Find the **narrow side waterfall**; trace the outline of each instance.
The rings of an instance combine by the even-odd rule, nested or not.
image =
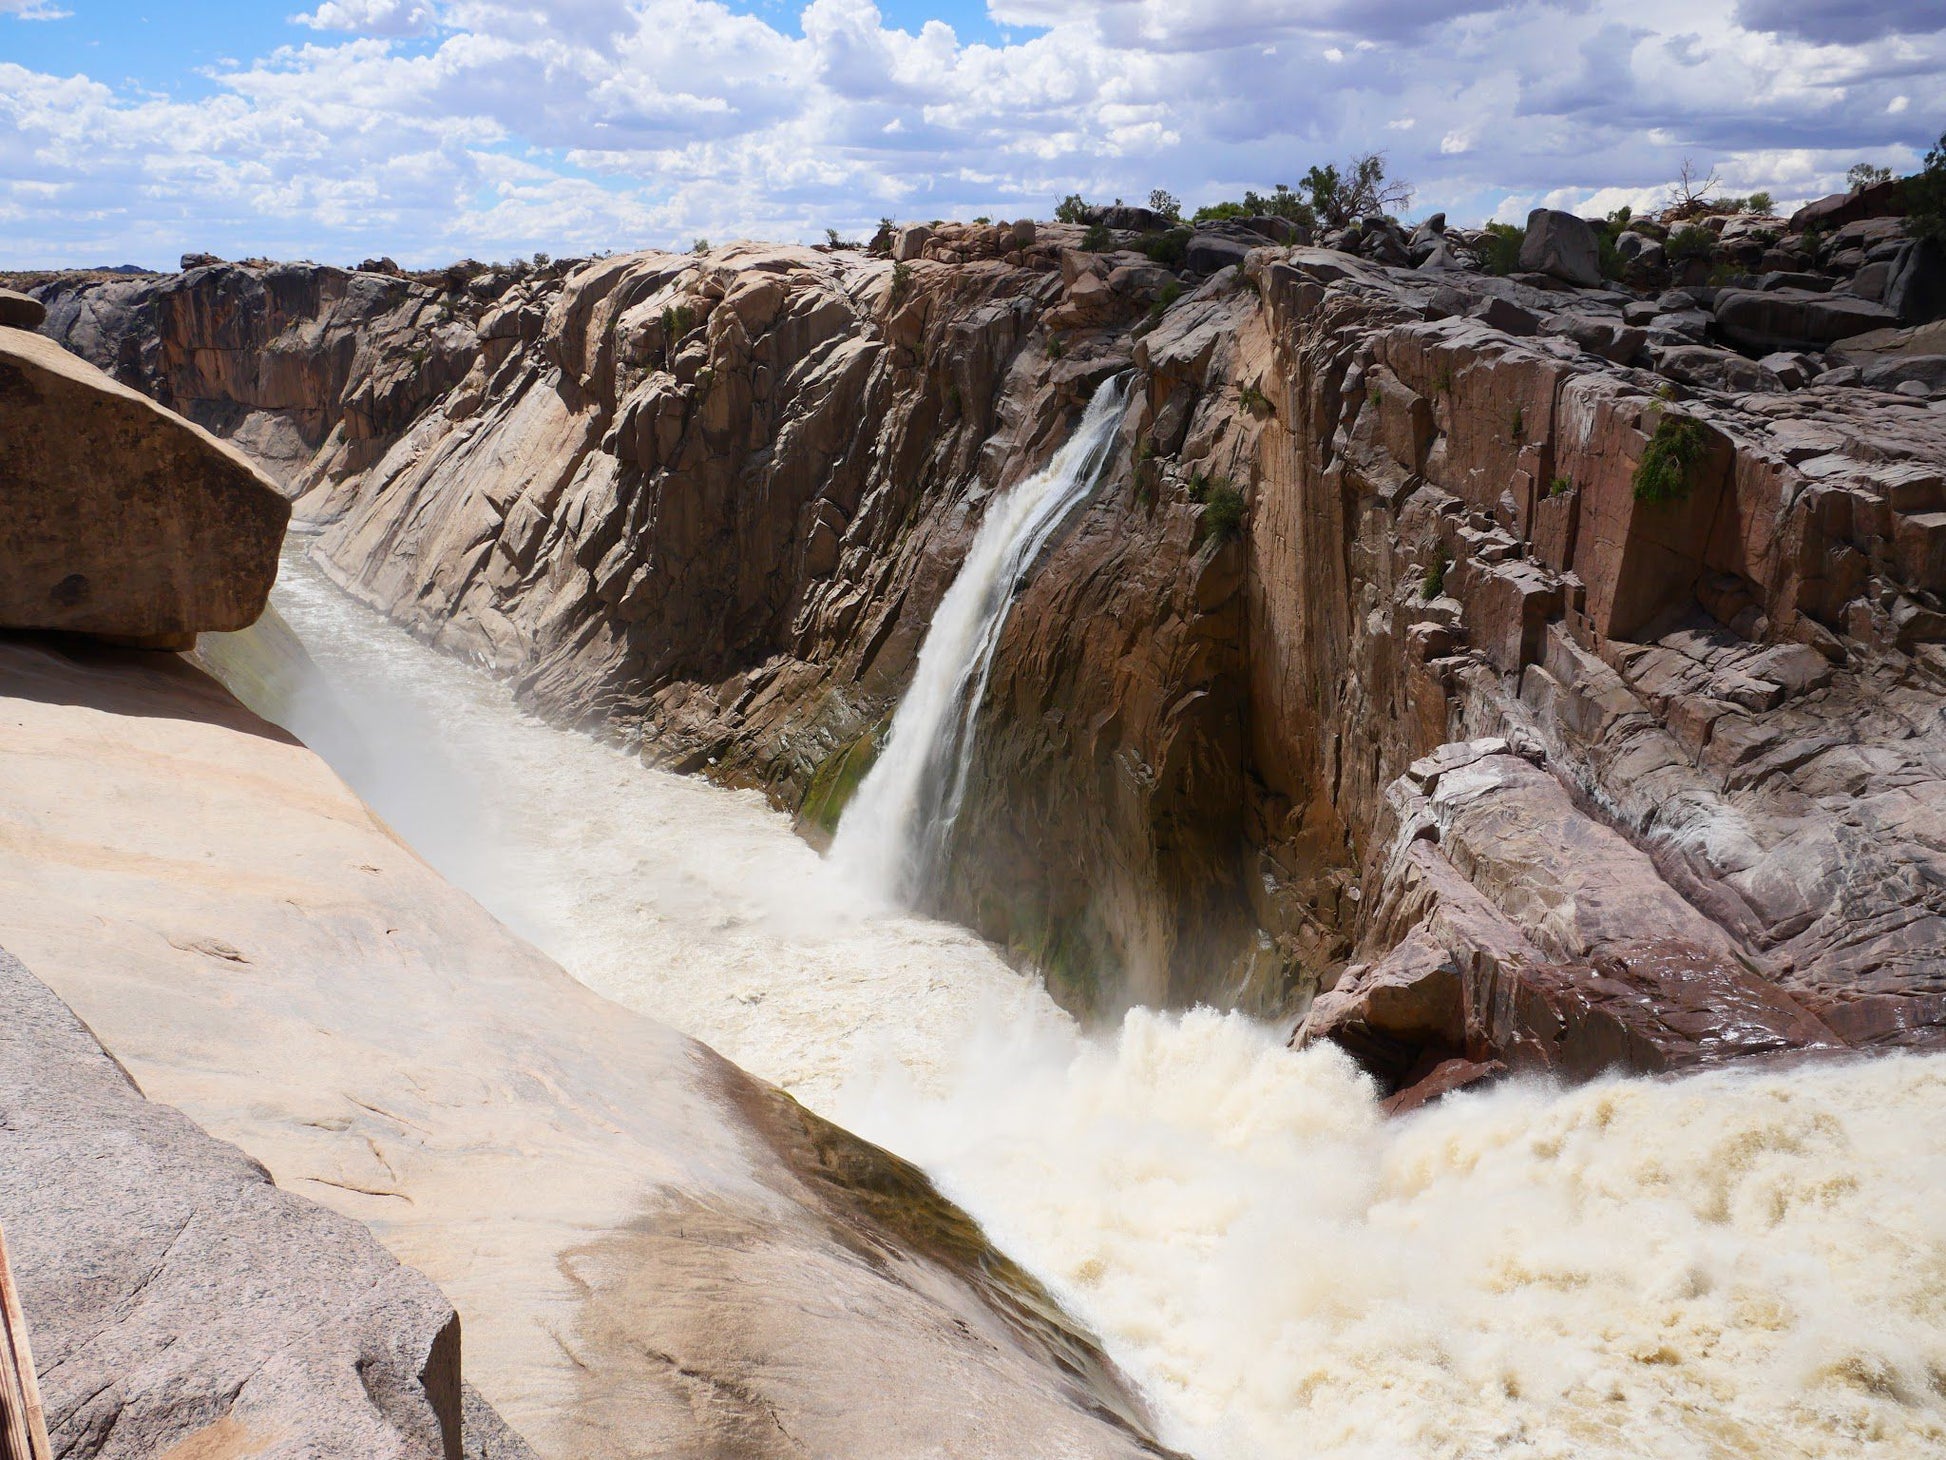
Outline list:
[[[1946,1444],[1946,1056],[1904,1056],[1663,1080],[1609,1080],[1566,1091],[1523,1081],[1385,1121],[1369,1081],[1336,1049],[1286,1050],[1279,1031],[1234,1014],[1132,1012],[1118,1029],[1089,1036],[970,933],[922,918],[874,910],[759,797],[666,773],[520,712],[504,685],[413,640],[291,558],[275,599],[325,681],[279,717],[319,747],[412,844],[596,991],[683,1029],[855,1131],[917,1162],[1097,1335],[1153,1402],[1167,1443],[1202,1460],[1770,1460],[1935,1460]]]
[[[1091,491],[1111,449],[1126,393],[1125,376],[1100,385],[1072,436],[1043,469],[992,501],[959,573],[938,607],[920,651],[914,677],[896,712],[883,750],[841,817],[828,858],[852,882],[900,906],[911,906],[941,862],[965,796],[973,733],[1002,629],[1025,574],[1073,507]]]

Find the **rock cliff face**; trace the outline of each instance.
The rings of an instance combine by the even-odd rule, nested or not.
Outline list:
[[[650,754],[768,792],[825,827],[863,766],[986,500],[1043,461],[1100,380],[1134,372],[1116,463],[1031,575],[1006,626],[980,722],[976,787],[939,905],[1036,960],[1077,1008],[1208,999],[1307,1019],[1299,1038],[1336,1037],[1392,1085],[1458,1081],[1507,1067],[1664,1069],[1753,1054],[1946,1041],[1946,419],[1924,377],[1929,325],[1753,360],[1738,333],[1754,306],[1704,286],[1651,298],[1538,273],[1503,280],[1461,268],[1449,240],[1363,236],[1358,254],[1213,235],[1174,255],[1131,233],[1089,252],[1078,227],[909,229],[888,257],[745,245],[702,257],[637,254],[450,287],[322,270],[207,268],[158,283],[47,289],[51,330],[239,437],[316,446],[274,453],[333,573],[422,635],[509,673],[544,711],[642,741]],[[1896,390],[1861,388],[1851,361],[1898,361]],[[224,305],[257,292],[303,305],[261,317]],[[1843,321],[1821,306],[1814,334],[1903,321]],[[1568,221],[1536,255],[1571,254]]]

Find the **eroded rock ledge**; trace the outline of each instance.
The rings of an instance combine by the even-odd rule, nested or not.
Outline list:
[[[1325,992],[1301,1037],[1343,1037],[1393,1086],[1439,1065],[1669,1068],[1790,1048],[1931,1045],[1946,1039],[1946,419],[1925,370],[1937,324],[1902,329],[1917,285],[1877,303],[1861,281],[1877,262],[1921,270],[1922,249],[1800,259],[1853,273],[1655,292],[1469,271],[1454,240],[1363,235],[1314,249],[1231,229],[1165,267],[1124,231],[1088,252],[1080,228],[1001,226],[899,238],[901,260],[746,244],[702,257],[639,254],[444,287],[327,269],[210,267],[158,282],[50,290],[50,326],[241,441],[271,442],[332,572],[420,634],[514,676],[532,702],[829,821],[864,763],[986,499],[1043,461],[1098,381],[1134,371],[1118,461],[1025,585],[1001,645],[979,736],[980,784],[940,906],[1034,959],[1075,1007],[1207,999],[1295,1017]],[[1572,860],[1599,846],[1605,897],[1663,925],[1615,932]],[[1489,738],[1508,746],[1449,772],[1442,758]],[[1725,224],[1714,246],[1790,254]],[[1869,217],[1854,232],[1889,247],[1898,224]],[[1650,448],[1676,464],[1638,491]]]

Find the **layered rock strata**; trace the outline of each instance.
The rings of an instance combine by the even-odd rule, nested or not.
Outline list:
[[[406,1454],[382,1418],[452,1312],[433,1290],[365,1243],[340,1256],[350,1230],[297,1196],[366,1224],[394,1257],[436,1281],[464,1319],[467,1375],[541,1455],[1154,1455],[1142,1410],[1086,1336],[912,1167],[822,1122],[689,1040],[600,999],[509,933],[407,851],[318,759],[178,657],[18,641],[0,643],[0,938],[75,1010],[140,1087],[248,1155],[226,1153],[120,1084],[98,1121],[76,1111],[69,1126],[9,1085],[6,1140],[51,1162],[46,1188],[6,1196],[0,1214],[43,1272],[30,1316],[68,1427],[104,1439],[99,1454],[150,1453],[135,1437],[217,1426],[208,1454],[243,1453],[287,1403],[366,1436],[304,1452]],[[116,1121],[203,1152],[224,1180],[205,1189],[187,1165],[152,1234],[132,1234],[117,1219],[142,1201],[147,1161]],[[76,1026],[52,1013],[54,1054],[113,1074]],[[476,1403],[477,1452],[519,1454]],[[354,1391],[360,1345],[373,1414],[332,1408]],[[132,1189],[88,1214],[89,1192],[121,1179]],[[245,1388],[194,1384],[217,1359]],[[178,1409],[165,1417],[148,1404],[176,1375]],[[73,1166],[100,1148],[120,1153],[128,1168]],[[277,1307],[291,1283],[312,1289],[316,1307]],[[253,1239],[282,1230],[292,1250],[266,1255]],[[338,1321],[320,1335],[303,1328],[343,1299]],[[417,1307],[386,1328],[394,1290]],[[441,1423],[463,1402],[442,1379]],[[209,1286],[223,1272],[264,1298]],[[117,1304],[106,1335],[83,1319]],[[277,1331],[298,1342],[271,1361]]]
[[[330,309],[285,323],[253,358],[301,354],[320,328],[332,359],[355,359],[336,395],[287,413],[318,445],[289,483],[333,573],[422,635],[507,673],[547,712],[640,740],[650,755],[768,791],[827,827],[863,768],[985,501],[1045,459],[1096,383],[1133,372],[1117,460],[1026,581],[1003,635],[980,721],[972,798],[937,905],[1033,959],[1074,1007],[1209,999],[1294,1018],[1325,992],[1301,1037],[1341,1037],[1393,1086],[1441,1066],[1664,1069],[1784,1050],[1937,1043],[1946,1032],[1946,842],[1940,708],[1946,701],[1946,422],[1921,367],[1937,324],[1782,339],[1731,290],[1583,288],[1545,271],[1502,279],[1467,268],[1462,234],[1395,241],[1372,222],[1340,249],[1294,246],[1234,227],[1179,255],[1128,231],[1091,250],[1078,227],[940,228],[890,241],[897,258],[746,245],[703,257],[641,254],[441,287],[320,278]],[[270,286],[271,272],[229,269],[58,293],[50,320],[121,320],[158,395],[206,399],[195,333],[208,299]],[[395,390],[420,351],[428,395],[409,420],[353,407]],[[1586,263],[1567,222],[1548,222],[1534,258]],[[1593,848],[1612,899],[1596,917],[1573,850]],[[1745,225],[1718,219],[1712,247],[1741,246]],[[1612,909],[1661,920],[1621,936]],[[362,290],[385,307],[355,320],[345,304]]]

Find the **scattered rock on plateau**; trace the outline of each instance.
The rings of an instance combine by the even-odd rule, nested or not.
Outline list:
[[[1186,261],[1188,268],[1198,273],[1213,274],[1225,267],[1242,264],[1249,253],[1249,246],[1234,238],[1208,231],[1199,231],[1191,237],[1187,246]]]
[[[925,244],[933,238],[933,230],[925,225],[912,225],[899,230],[893,239],[892,252],[894,259],[901,262],[911,262],[921,257]]]
[[[42,324],[46,316],[45,306],[36,298],[10,289],[0,288],[0,326],[24,330],[36,330]]]
[[[1653,353],[1655,368],[1659,374],[1687,385],[1729,392],[1750,392],[1776,389],[1780,382],[1765,366],[1734,352],[1699,344],[1685,344],[1656,349]],[[1800,357],[1785,354],[1768,358],[1794,360]]]
[[[37,334],[0,331],[0,559],[8,568],[0,583],[0,627],[73,631],[132,640],[175,642],[202,631],[241,629],[259,617],[274,579],[289,505],[268,478],[238,452]]]
[[[1896,311],[1867,300],[1800,290],[1725,290],[1717,295],[1714,306],[1715,321],[1724,336],[1742,348],[1769,352],[1799,348],[1819,349],[1864,332],[1896,326],[1900,322]]]
[[[1522,271],[1543,273],[1577,286],[1592,288],[1601,284],[1598,247],[1593,230],[1584,220],[1572,214],[1556,210],[1536,209],[1529,215],[1519,260]]]
[[[1936,239],[1921,239],[1910,246],[1891,267],[1884,288],[1883,301],[1898,317],[1898,323],[1907,327],[1922,325],[1946,317],[1946,246]]]
[[[1901,182],[1895,179],[1840,194],[1834,194],[1807,204],[1792,215],[1787,226],[1789,233],[1798,234],[1812,228],[1828,230],[1839,228],[1857,220],[1901,215],[1905,211]]]

